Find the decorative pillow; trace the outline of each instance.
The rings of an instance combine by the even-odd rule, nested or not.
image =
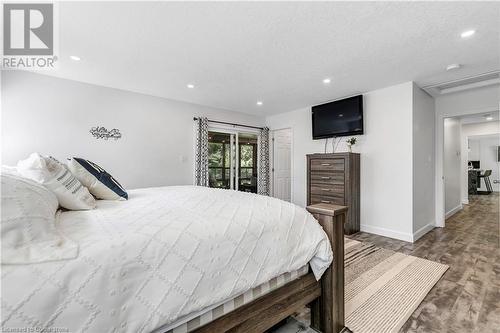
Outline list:
[[[99,199],[112,200],[128,200],[128,194],[118,181],[97,164],[85,159],[75,157],[68,160],[68,166],[71,171],[81,183],[85,185],[94,196]]]
[[[75,258],[78,254],[78,245],[60,235],[55,226],[56,212],[58,205],[58,200],[52,192],[40,184],[7,171],[2,168],[1,183],[1,232],[2,264],[25,264],[56,260]]]
[[[54,158],[50,157],[44,157],[37,153],[32,153],[29,158],[18,162],[17,169],[18,173],[22,176],[33,180],[45,186],[55,194],[59,202],[60,206],[70,210],[86,210],[95,208],[96,204],[95,200],[89,192],[68,169],[65,165],[61,163]]]

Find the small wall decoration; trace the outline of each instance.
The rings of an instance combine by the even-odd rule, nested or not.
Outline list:
[[[110,138],[112,138],[116,140],[120,139],[122,136],[119,129],[116,129],[108,130],[104,127],[99,126],[95,127],[92,127],[90,131],[91,134],[97,139],[102,139],[107,140]]]

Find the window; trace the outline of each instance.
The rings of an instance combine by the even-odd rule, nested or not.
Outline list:
[[[230,158],[231,154],[230,147],[230,143],[231,139],[230,134],[223,133],[209,132],[208,154],[209,178],[209,187],[222,188],[230,189],[230,174],[231,162]]]
[[[210,131],[208,147],[209,153],[209,186],[217,188],[236,189],[243,191],[257,193],[257,135],[249,133],[241,133],[237,134],[217,132]],[[236,151],[240,160],[236,163]],[[233,173],[230,171],[234,169]]]
[[[239,190],[244,191],[250,192],[257,193],[257,140],[256,136],[252,137],[244,137],[240,138],[239,151]]]

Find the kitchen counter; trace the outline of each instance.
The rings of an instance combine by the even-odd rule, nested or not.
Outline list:
[[[477,194],[477,191],[480,186],[480,180],[479,176],[483,170],[479,169],[469,169],[468,172],[468,194]]]

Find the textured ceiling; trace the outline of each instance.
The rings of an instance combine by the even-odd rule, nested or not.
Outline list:
[[[215,2],[61,2],[59,6],[60,24],[60,57],[59,70],[45,74],[215,107],[261,115],[278,113],[411,80],[422,86],[499,69],[499,41],[500,3],[490,2]],[[468,29],[476,29],[476,35],[466,40],[460,39],[460,33]],[[462,69],[446,73],[445,67],[452,63],[464,64]],[[69,60],[70,54],[82,57],[80,63]],[[327,86],[321,82],[327,76],[333,81]],[[186,89],[188,83],[194,83],[195,89]],[[255,105],[258,100],[264,101],[262,106]]]

